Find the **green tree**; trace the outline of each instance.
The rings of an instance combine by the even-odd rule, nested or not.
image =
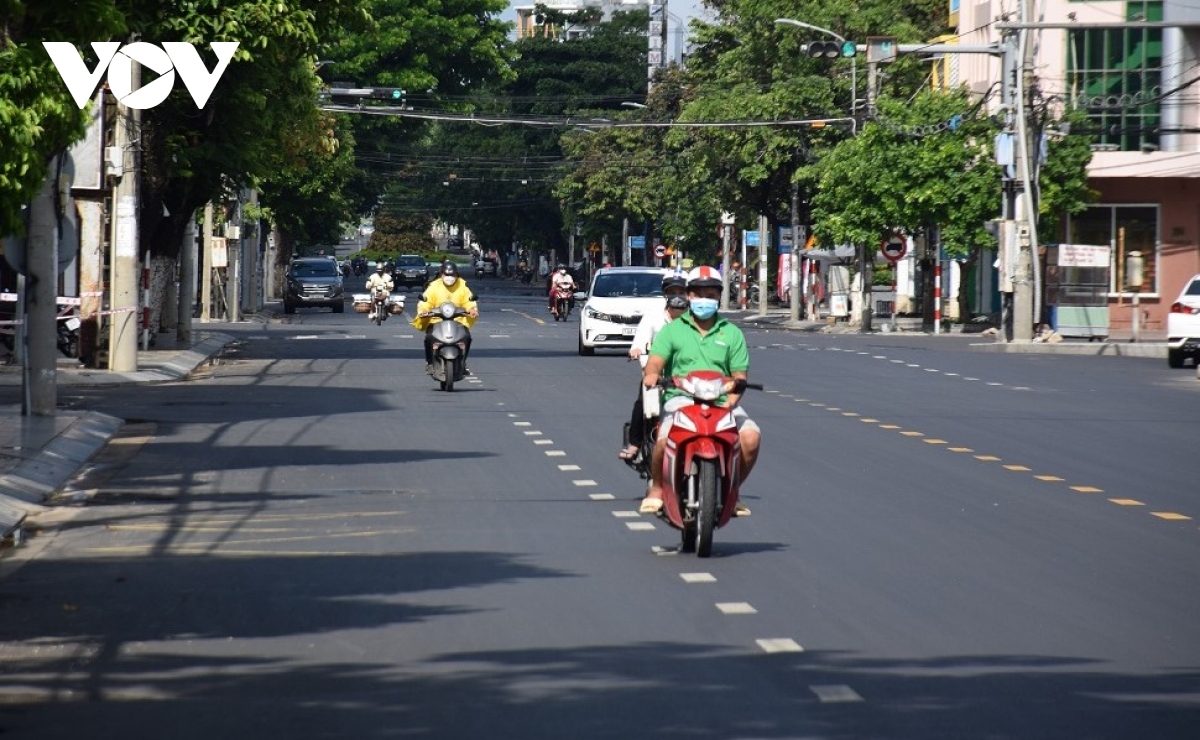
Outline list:
[[[112,0],[43,0],[33,3],[16,0],[0,0],[0,175],[0,235],[22,232],[21,208],[33,198],[46,176],[48,161],[82,136],[88,113],[77,107],[41,43],[45,41],[66,41],[84,49],[87,42],[105,39],[124,31],[124,19]]]

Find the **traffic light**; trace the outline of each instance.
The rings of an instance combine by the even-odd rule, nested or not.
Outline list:
[[[857,50],[855,42],[851,41],[814,41],[805,44],[802,48],[806,56],[810,58],[833,60],[841,58],[852,58],[856,56]]]
[[[398,88],[378,87],[371,88],[370,98],[377,100],[387,100],[397,102],[404,100],[405,92],[403,89]]]

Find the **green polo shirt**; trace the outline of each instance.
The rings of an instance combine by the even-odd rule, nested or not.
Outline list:
[[[690,311],[679,318],[666,324],[658,333],[650,349],[650,354],[663,358],[666,362],[663,373],[664,378],[682,376],[694,370],[715,370],[729,376],[738,371],[748,371],[749,363],[748,349],[742,331],[719,315],[707,333],[702,336],[693,316]],[[678,390],[671,388],[664,395],[664,400],[679,394]]]

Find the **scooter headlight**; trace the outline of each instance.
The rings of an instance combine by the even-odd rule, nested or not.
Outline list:
[[[443,319],[447,319],[448,320],[453,318],[457,308],[453,303],[445,302],[439,308],[439,312]]]
[[[723,379],[701,379],[688,377],[683,380],[682,385],[683,390],[698,400],[709,402],[715,401],[722,395],[724,387],[724,383]]]

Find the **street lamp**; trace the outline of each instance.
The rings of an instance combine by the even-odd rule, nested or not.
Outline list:
[[[824,33],[840,41],[845,47],[849,42],[842,36],[831,30],[792,19],[788,18],[777,18],[774,22],[778,24],[786,24],[804,28]],[[854,118],[856,114],[857,90],[857,55],[851,57],[852,65],[851,117]]]

